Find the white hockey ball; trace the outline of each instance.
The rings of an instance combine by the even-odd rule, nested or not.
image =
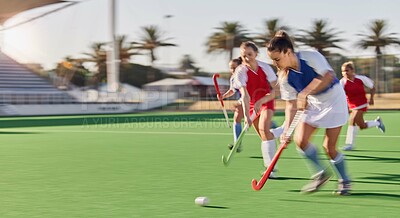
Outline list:
[[[195,204],[202,206],[205,206],[209,203],[209,199],[206,197],[197,197],[195,200]]]

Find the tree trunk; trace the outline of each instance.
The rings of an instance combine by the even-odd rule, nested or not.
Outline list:
[[[376,93],[379,94],[380,94],[379,78],[379,55],[376,56],[375,72],[375,85]]]
[[[234,43],[234,36],[230,35],[227,38],[226,44],[227,42],[227,48],[229,51],[229,61],[233,59],[233,55]]]

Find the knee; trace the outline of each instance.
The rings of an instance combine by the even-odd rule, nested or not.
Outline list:
[[[242,119],[241,117],[237,116],[235,116],[234,121],[236,123],[241,123]]]
[[[261,128],[259,129],[261,138],[264,142],[266,140],[270,140],[274,139],[274,138],[273,134],[269,131],[269,129],[267,130],[263,128]]]
[[[299,137],[295,137],[294,140],[295,144],[299,147],[301,148],[305,148],[307,146],[308,142],[309,141],[304,139],[304,138],[297,136]]]
[[[359,125],[359,128],[362,130],[368,128],[367,124],[366,123],[362,123],[364,124]]]

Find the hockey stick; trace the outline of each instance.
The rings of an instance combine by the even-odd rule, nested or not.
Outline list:
[[[232,157],[234,153],[236,153],[237,148],[239,147],[243,139],[243,138],[249,127],[249,126],[250,125],[246,124],[243,129],[233,146],[230,152],[226,158],[225,158],[224,154],[222,157],[222,161],[225,166],[228,166]],[[250,119],[251,119],[253,122],[256,116],[256,113],[253,113]]]
[[[220,99],[221,95],[218,84],[217,79],[220,75],[217,73],[213,75],[213,80],[214,84],[217,94],[219,97],[221,106],[222,106],[222,109],[226,120],[227,126],[230,128],[231,127],[229,119],[227,113],[226,109],[225,109],[223,100],[221,98]]]
[[[252,187],[255,191],[259,191],[264,185],[269,177],[277,162],[284,148],[285,149],[286,148],[288,144],[287,139],[285,142],[281,143],[281,144],[278,150],[274,156],[270,164],[265,172],[259,182],[255,179],[252,180]],[[290,138],[296,127],[300,121],[304,111],[297,111],[293,120],[289,127],[285,136],[285,138]]]

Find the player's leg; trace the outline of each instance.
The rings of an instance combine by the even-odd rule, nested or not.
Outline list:
[[[375,120],[365,121],[364,122],[363,115],[361,118],[356,121],[357,125],[361,126],[360,127],[360,129],[370,128],[373,127],[377,127],[383,134],[385,131],[385,125],[383,123],[382,119],[378,116]]]
[[[236,115],[237,113],[237,117],[234,119],[241,122],[241,120],[242,120],[244,116],[243,113],[243,109],[240,109],[238,113],[235,112]],[[252,123],[253,127],[255,127],[256,133],[257,131],[258,135],[260,135],[257,127],[258,127],[259,117],[259,116],[255,118]],[[239,145],[236,151],[239,152],[243,151],[242,150],[242,144],[239,144]],[[228,144],[228,148],[231,150],[234,146],[233,144]],[[235,143],[237,139],[240,135],[240,132],[235,140]],[[242,132],[242,129],[241,130]],[[234,132],[235,134],[235,131]]]
[[[284,122],[281,126],[274,128],[273,129],[271,125],[272,130],[271,128],[270,131],[273,135],[275,139],[279,139],[284,130],[284,126],[285,124]]]
[[[383,123],[382,119],[378,116],[375,120],[365,121],[364,120],[363,116],[364,114],[367,110],[367,108],[366,108],[358,110],[360,111],[360,116],[357,116],[356,120],[355,121],[356,123],[360,128],[361,129],[369,128],[373,127],[377,127],[383,134],[385,131],[385,126]]]
[[[243,109],[241,105],[235,105],[234,122],[234,127],[233,132],[234,130],[234,135],[235,143],[242,130],[242,126],[241,124],[243,117]]]
[[[244,115],[243,114],[243,109],[241,104],[237,103],[238,104],[234,105],[234,114],[233,121],[234,119],[233,129],[234,143],[236,142],[242,131],[242,125],[241,123]],[[228,144],[228,148],[231,150],[233,148],[233,144]],[[240,149],[237,150],[241,150],[241,147]]]
[[[330,176],[325,170],[325,168],[320,162],[318,158],[318,154],[316,146],[309,142],[311,135],[315,132],[316,128],[303,122],[299,124],[297,131],[296,129],[295,142],[298,150],[300,154],[304,156],[308,161],[309,165],[308,166],[312,176],[313,181],[303,187],[301,191],[307,193],[313,192],[318,190],[320,186],[321,186],[327,182]]]
[[[362,129],[366,128],[366,125],[363,118],[364,111],[362,110],[352,110],[351,115],[350,113],[348,128],[347,127],[346,142],[345,140],[346,145],[341,149],[346,150],[353,150],[355,145],[355,139],[360,128]]]
[[[271,126],[271,122],[273,115],[273,111],[265,108],[261,110],[260,115],[260,119],[258,125],[258,130],[261,140],[262,140],[261,145],[261,150],[265,169],[267,169],[271,162],[276,152],[276,142],[273,134],[269,131],[269,127]],[[270,175],[270,178],[275,178],[277,177],[275,168]]]
[[[260,113],[260,119],[258,124],[258,128],[260,136],[263,142],[264,141],[268,140],[272,140],[274,139],[274,135],[269,131],[269,127],[271,126],[272,117],[274,112],[272,111],[274,110],[266,109],[262,109]]]
[[[338,189],[333,193],[341,195],[346,195],[350,194],[350,190],[351,188],[350,183],[350,179],[346,171],[345,163],[345,159],[344,155],[336,150],[336,146],[338,138],[340,133],[341,127],[335,127],[337,128],[332,128],[326,129],[325,137],[324,142],[324,147],[336,172],[339,179],[339,182]]]

